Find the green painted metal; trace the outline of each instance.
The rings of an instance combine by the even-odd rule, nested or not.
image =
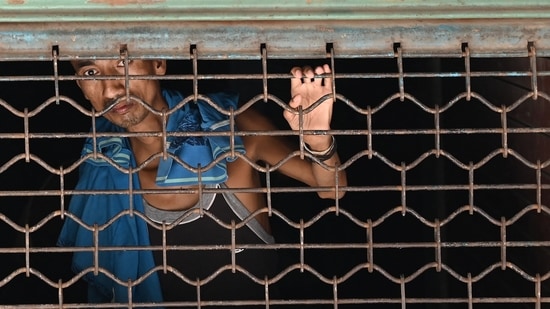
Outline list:
[[[458,19],[502,19],[511,18],[515,19],[550,18],[550,0],[544,0],[393,0],[240,0],[0,0],[0,22],[44,22],[135,21],[240,21],[279,20],[283,21],[300,20],[375,20]]]
[[[477,57],[510,56],[524,57],[528,56],[528,44],[533,43],[537,49],[537,56],[550,56],[550,30],[546,21],[538,20],[526,24],[519,21],[502,23],[493,21],[442,23],[435,21],[419,23],[410,21],[386,23],[353,21],[334,21],[329,23],[313,22],[293,22],[285,21],[265,23],[201,22],[159,22],[146,24],[121,22],[103,23],[62,23],[56,24],[0,23],[0,58],[4,60],[34,58],[51,59],[53,46],[58,46],[61,57],[88,56],[118,56],[121,44],[126,44],[132,56],[178,58],[189,59],[191,46],[197,47],[199,59],[261,59],[261,46],[265,44],[269,58],[327,58],[327,43],[331,44],[338,57],[394,57],[394,44],[399,43],[405,57],[431,57],[435,56],[462,57],[462,44],[469,43],[470,55]]]

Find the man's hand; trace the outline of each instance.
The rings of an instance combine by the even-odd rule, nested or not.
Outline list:
[[[318,67],[313,70],[310,66],[292,68],[291,73],[293,77],[291,80],[291,99],[289,106],[297,110],[301,106],[303,111],[325,95],[332,93],[332,78],[315,77],[324,74],[330,74],[332,69],[326,64]],[[303,113],[303,130],[329,130],[332,115],[333,99],[331,98],[324,101],[308,113]],[[304,142],[307,143],[312,150],[323,150],[330,146],[331,140],[329,136],[317,135],[304,135]],[[293,130],[299,130],[299,115],[285,110],[283,115]]]

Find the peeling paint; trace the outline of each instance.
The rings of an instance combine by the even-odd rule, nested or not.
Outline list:
[[[18,5],[25,4],[25,0],[8,0],[7,3],[7,4],[12,5]]]
[[[166,2],[166,0],[89,0],[86,2],[96,4],[106,4],[114,6],[120,5],[141,4],[153,4]],[[20,0],[23,1],[25,0]]]

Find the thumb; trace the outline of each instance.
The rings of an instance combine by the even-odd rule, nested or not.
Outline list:
[[[292,109],[297,109],[300,105],[302,99],[300,95],[296,95],[290,100],[289,105],[289,107],[294,108]],[[290,123],[295,119],[296,115],[291,111],[285,109],[283,112],[284,118]]]
[[[289,106],[296,109],[300,104],[302,100],[302,99],[301,95],[298,94],[294,96],[289,103]]]

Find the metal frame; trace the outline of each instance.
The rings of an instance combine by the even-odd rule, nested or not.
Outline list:
[[[550,97],[538,83],[539,78],[548,78],[550,71],[537,69],[537,60],[550,56],[550,3],[546,1],[435,1],[405,0],[400,2],[372,0],[335,1],[198,1],[94,0],[83,2],[68,0],[49,1],[33,0],[22,1],[12,0],[0,5],[0,61],[40,61],[52,63],[52,73],[39,76],[2,75],[0,81],[54,81],[55,94],[36,109],[21,111],[17,105],[2,101],[0,107],[24,121],[24,127],[20,133],[0,133],[0,140],[21,139],[25,145],[18,155],[7,162],[0,162],[0,175],[20,161],[37,162],[51,174],[59,176],[61,190],[38,190],[34,191],[0,190],[0,196],[52,196],[60,198],[60,208],[35,226],[21,226],[0,213],[0,221],[24,236],[25,247],[0,249],[0,254],[25,254],[25,265],[0,280],[0,289],[18,276],[36,276],[59,291],[59,304],[42,304],[42,308],[66,308],[94,307],[89,305],[63,303],[64,289],[73,284],[78,277],[66,282],[54,282],[32,267],[31,253],[68,251],[66,248],[32,248],[29,236],[54,218],[66,216],[64,198],[79,192],[63,187],[64,177],[77,169],[77,164],[60,168],[51,166],[32,152],[28,142],[33,139],[59,139],[80,138],[91,133],[52,133],[32,132],[28,121],[49,106],[63,102],[89,116],[89,112],[72,99],[61,95],[58,86],[59,82],[78,78],[57,72],[58,62],[82,57],[99,58],[160,58],[190,61],[197,69],[197,60],[256,60],[262,63],[262,73],[245,77],[263,81],[263,87],[258,95],[244,105],[270,100],[283,106],[282,100],[269,94],[266,81],[289,78],[284,74],[270,74],[267,70],[268,61],[280,59],[326,59],[332,63],[340,59],[395,59],[395,71],[379,73],[366,72],[354,73],[340,72],[336,66],[335,79],[388,79],[395,83],[396,91],[375,107],[359,105],[338,93],[338,99],[364,118],[365,129],[333,130],[334,134],[364,137],[366,148],[352,157],[339,168],[348,168],[363,158],[380,160],[392,171],[399,174],[398,184],[352,185],[334,190],[367,193],[386,191],[401,195],[400,205],[394,205],[377,217],[361,220],[338,203],[325,208],[308,221],[293,221],[269,205],[268,213],[281,219],[300,235],[299,242],[272,245],[279,248],[299,250],[300,260],[283,271],[279,277],[258,281],[266,287],[294,271],[309,272],[332,289],[331,299],[315,300],[265,299],[265,305],[331,305],[335,308],[348,304],[375,305],[400,305],[404,309],[410,304],[462,304],[471,308],[491,302],[534,305],[537,309],[550,302],[543,292],[550,274],[531,274],[509,260],[511,248],[548,248],[550,244],[544,240],[508,240],[509,229],[526,214],[535,212],[542,216],[550,213],[540,197],[550,186],[542,180],[549,162],[531,162],[507,144],[512,135],[548,135],[549,127],[508,127],[509,113],[528,100],[550,101]],[[394,101],[411,103],[433,117],[433,129],[372,129],[373,118]],[[497,127],[445,129],[441,127],[440,116],[461,100],[477,100],[502,120]],[[365,231],[365,243],[307,243],[304,233],[322,219],[332,215],[341,216]],[[304,256],[317,249],[355,249],[364,251],[365,260],[341,277],[326,277],[308,264]],[[405,78],[464,78],[464,86],[452,100],[430,107],[406,91]],[[525,205],[510,218],[495,217],[474,203],[474,194],[489,191],[523,190],[536,192],[537,203]],[[484,135],[500,136],[502,144],[478,162],[463,162],[455,158],[441,146],[439,139],[455,135]],[[393,162],[378,151],[373,139],[382,136],[433,136],[434,146],[411,163]],[[523,77],[530,80],[523,97],[505,106],[486,100],[472,89],[471,79],[480,77],[507,78]],[[491,160],[500,156],[517,159],[523,166],[536,173],[536,178],[525,184],[476,183],[475,173]],[[433,221],[408,204],[408,197],[417,192],[441,192],[460,191],[467,195],[469,203]],[[431,157],[446,158],[468,175],[467,182],[458,184],[408,184],[409,173]],[[409,297],[406,286],[430,270],[446,274],[462,284],[465,297],[430,298]],[[475,296],[476,285],[498,270],[510,270],[534,286],[532,295],[524,297],[504,294],[493,297]],[[492,240],[465,242],[446,240],[441,230],[462,214],[476,215],[498,230],[498,237]],[[356,298],[339,298],[339,288],[355,275],[366,270],[370,274],[378,274],[400,290],[399,297],[368,296]],[[454,248],[486,248],[499,250],[501,258],[477,273],[460,274],[446,263],[444,251]],[[433,238],[426,241],[377,241],[377,231],[391,218],[407,215],[432,231]],[[402,250],[428,249],[434,258],[407,275],[397,275],[380,265],[379,252],[388,249]],[[408,72],[403,59],[456,58],[464,62],[464,69],[448,72]],[[470,61],[474,58],[510,59],[515,57],[528,59],[531,66],[515,70],[489,71],[470,71]],[[287,187],[269,187],[270,175],[277,167],[259,168],[267,177],[268,188],[256,188],[261,192],[311,192],[319,188]],[[195,71],[191,75],[165,77],[193,81],[210,79],[245,78],[242,74],[200,74]],[[19,304],[7,308],[30,308],[34,306]],[[223,249],[235,251],[233,247],[219,247]],[[237,266],[233,263],[227,267],[234,270]],[[80,248],[95,251],[103,248]],[[195,86],[193,96],[199,95]],[[227,302],[235,305],[247,303]]]
[[[392,43],[400,42],[404,53],[428,56],[432,54],[460,54],[460,45],[465,42],[469,43],[471,55],[495,56],[495,51],[510,55],[524,55],[528,41],[536,42],[540,56],[548,56],[550,41],[547,31],[547,24],[550,17],[550,4],[546,1],[470,1],[443,0],[437,1],[406,0],[400,2],[372,0],[338,0],[316,2],[235,0],[179,0],[97,0],[82,2],[67,0],[32,0],[22,1],[10,0],[0,6],[0,53],[4,59],[16,59],[28,57],[50,59],[52,46],[60,46],[60,57],[86,54],[91,55],[112,55],[118,53],[120,44],[127,44],[132,54],[142,56],[189,57],[190,45],[198,46],[200,58],[234,59],[259,58],[260,45],[266,43],[269,57],[325,57],[325,44],[332,43],[337,56],[393,57]]]

